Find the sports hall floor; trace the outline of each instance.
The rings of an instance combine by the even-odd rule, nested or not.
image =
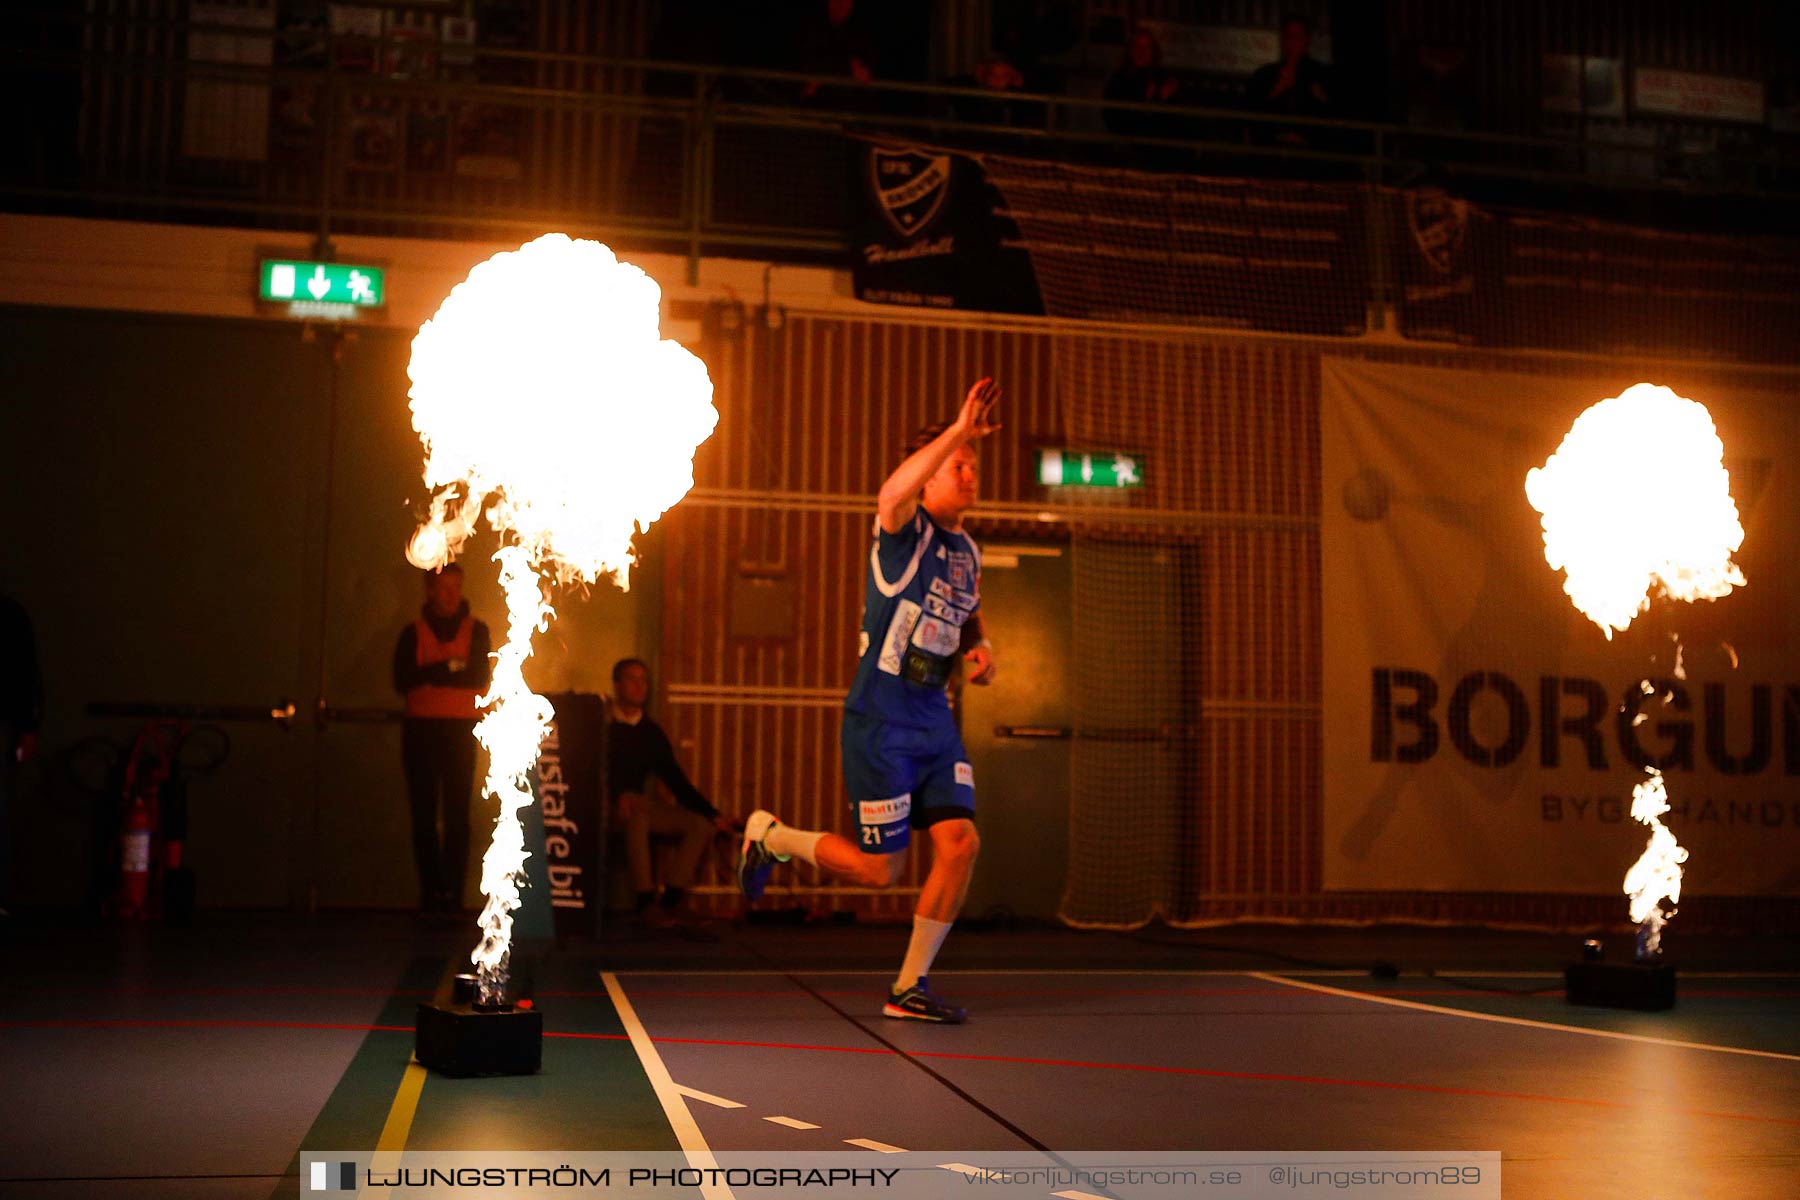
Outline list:
[[[1574,938],[1392,927],[1360,930],[1246,927],[1190,932],[957,931],[940,959],[933,984],[973,1013],[962,1028],[905,1026],[878,1015],[905,931],[875,926],[725,927],[717,944],[623,932],[580,948],[543,949],[525,980],[545,1018],[544,1071],[527,1079],[449,1080],[409,1065],[413,1006],[432,995],[470,942],[464,927],[388,915],[207,914],[190,930],[84,926],[14,919],[1,928],[9,960],[0,991],[0,1197],[253,1198],[296,1195],[301,1149],[677,1149],[676,1133],[627,1028],[638,1021],[677,1094],[669,1098],[712,1149],[866,1150],[1502,1150],[1506,1197],[1800,1197],[1800,938],[1669,938],[1682,973],[1679,1007],[1661,1015],[1569,1008],[1557,972]]]

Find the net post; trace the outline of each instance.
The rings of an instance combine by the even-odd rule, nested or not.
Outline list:
[[[1384,180],[1385,137],[1378,127],[1374,132],[1373,152],[1365,167],[1365,222],[1367,241],[1367,260],[1370,264],[1366,330],[1370,335],[1379,336],[1388,333],[1392,303],[1390,288],[1387,210],[1382,187]]]

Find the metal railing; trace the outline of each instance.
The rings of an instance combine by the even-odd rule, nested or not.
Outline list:
[[[825,257],[847,248],[855,219],[849,182],[855,138],[888,138],[964,149],[1218,175],[1295,175],[1401,186],[1426,180],[1552,189],[1566,200],[1574,187],[1774,198],[1800,190],[1800,161],[1764,147],[1737,154],[1527,135],[1421,130],[1361,121],[1316,119],[928,84],[827,80],[810,101],[800,95],[816,79],[797,73],[517,50],[436,48],[430,77],[395,78],[405,42],[325,37],[311,50],[317,66],[279,62],[277,30],[155,20],[45,16],[8,14],[14,28],[37,21],[36,33],[12,37],[0,60],[45,105],[18,160],[0,167],[0,201],[13,208],[302,230],[327,240],[337,231],[494,239],[553,227],[699,255],[715,248]],[[233,54],[269,63],[212,61]]]

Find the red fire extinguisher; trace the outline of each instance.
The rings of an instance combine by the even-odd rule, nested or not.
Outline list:
[[[126,760],[123,784],[118,882],[108,912],[125,920],[164,920],[180,925],[192,917],[196,897],[194,872],[186,862],[185,847],[189,821],[187,773],[210,774],[226,760],[231,743],[218,726],[191,727],[183,720],[158,720],[147,723],[140,731]]]
[[[142,920],[150,916],[152,846],[155,822],[153,797],[146,797],[143,792],[134,790],[125,819],[121,839],[121,869],[116,907],[118,917]]]
[[[122,826],[119,885],[113,908],[115,916],[130,920],[153,920],[160,915],[163,843],[161,789],[172,772],[174,751],[179,744],[180,726],[173,722],[153,721],[142,728],[131,750],[124,780],[126,809]]]

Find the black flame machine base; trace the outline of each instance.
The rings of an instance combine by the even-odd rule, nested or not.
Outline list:
[[[542,1014],[535,1008],[510,1004],[482,1005],[475,1002],[472,988],[463,983],[467,976],[458,978],[456,987],[448,1001],[435,1001],[418,1005],[415,1029],[415,1058],[425,1068],[447,1076],[458,1077],[535,1074],[542,1067]]]
[[[1564,972],[1567,1002],[1578,1005],[1648,1011],[1661,1011],[1674,1008],[1676,999],[1676,972],[1672,966],[1659,962],[1610,963],[1602,961],[1583,961],[1567,965]]]

